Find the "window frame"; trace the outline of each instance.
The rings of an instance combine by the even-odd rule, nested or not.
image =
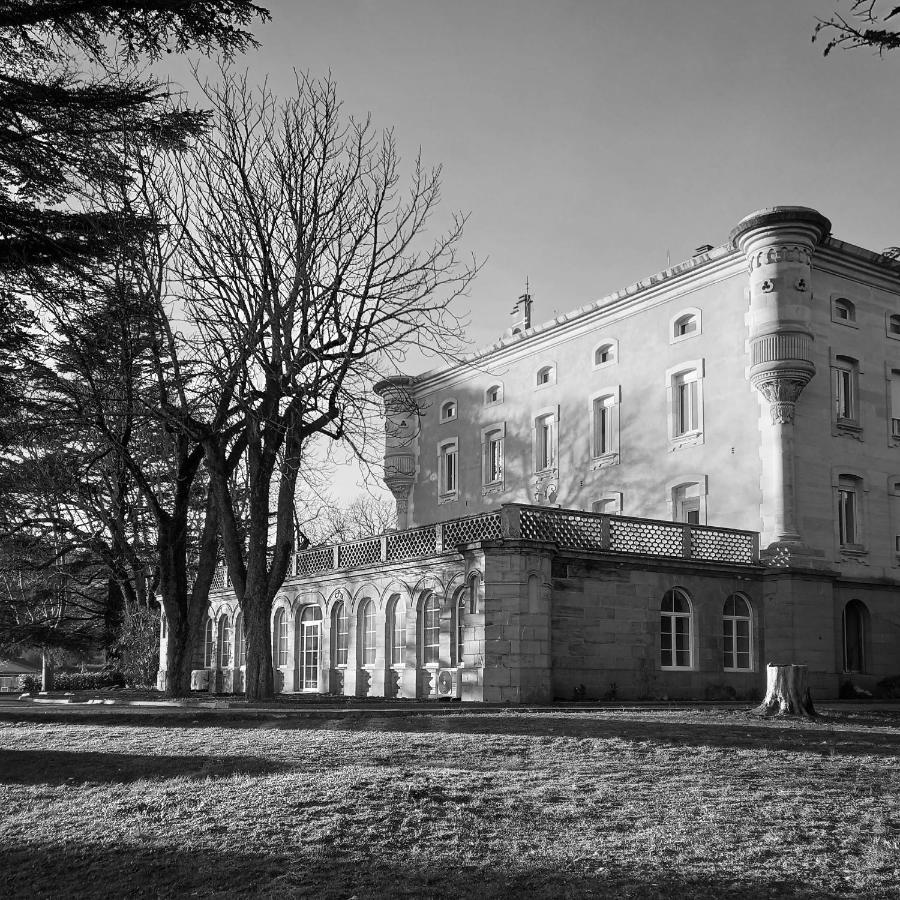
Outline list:
[[[402,667],[405,663],[406,639],[406,606],[399,593],[393,593],[389,599],[388,612],[389,660],[391,667]]]
[[[754,627],[753,606],[748,597],[740,592],[734,592],[727,597],[723,603],[722,619],[723,623],[723,671],[732,672],[754,672]],[[747,666],[738,665],[742,651],[738,649],[738,641],[740,637],[738,633],[740,624],[746,624],[747,634],[746,633],[747,647]],[[727,611],[728,603],[733,598],[740,599],[745,605],[747,611],[746,615],[731,614]],[[727,647],[727,641],[730,637],[731,643],[731,658],[732,666],[728,664],[729,651]]]
[[[502,382],[495,382],[488,386],[484,392],[484,400],[483,404],[485,407],[501,405],[504,401],[504,391]],[[497,399],[490,399],[490,393],[497,390]]]
[[[341,600],[334,605],[331,616],[332,648],[333,657],[332,668],[346,668],[349,660],[350,617],[347,601]]]
[[[376,666],[377,657],[377,615],[374,600],[370,597],[365,597],[360,600],[360,604],[357,610],[357,627],[359,647],[359,667],[363,668]]]
[[[436,593],[432,590],[426,590],[420,599],[419,606],[419,624],[420,666],[425,667],[437,668],[440,664],[440,601]],[[428,620],[430,614],[433,621]],[[435,639],[429,643],[429,638]],[[433,614],[429,611],[433,609]]]
[[[558,407],[551,409],[544,409],[536,411],[532,417],[532,470],[534,475],[553,473],[557,471],[558,463]]]
[[[900,313],[892,313],[889,311],[885,313],[885,333],[887,338],[900,341]],[[893,330],[891,326],[895,324],[897,325],[897,331]]]
[[[204,634],[204,668],[207,669],[213,668],[213,664],[215,660],[214,623],[213,617],[208,614]]]
[[[831,295],[830,301],[831,319],[833,323],[852,328],[858,328],[857,319],[857,308],[856,304],[844,295],[840,294]],[[846,311],[847,315],[843,316],[839,313],[842,310]]]
[[[670,317],[668,329],[669,337],[669,344],[674,344],[699,337],[702,333],[702,309],[695,307],[688,307],[680,310]],[[695,324],[695,328],[684,333],[679,333],[680,323],[687,318],[691,318]]]
[[[607,368],[616,365],[619,361],[619,351],[618,340],[614,338],[603,338],[595,344],[591,355],[592,367],[594,371]],[[610,349],[610,358],[604,361],[598,361],[597,356],[604,349]]]
[[[232,663],[233,643],[233,634],[230,621],[227,613],[223,613],[219,616],[217,628],[216,653],[216,659],[217,667],[221,669],[230,667]]]
[[[459,443],[458,436],[453,436],[441,440],[437,445],[438,467],[437,471],[438,477],[437,490],[439,503],[448,502],[459,498]]]
[[[618,464],[620,460],[620,405],[621,391],[620,384],[600,389],[589,396],[590,446],[591,469],[594,470]],[[598,419],[602,418],[605,423],[602,432]]]
[[[835,546],[839,555],[844,557],[863,556],[868,554],[866,522],[866,495],[868,491],[866,480],[859,472],[845,467],[834,467],[832,479],[834,514],[834,532]]]
[[[661,671],[689,671],[694,669],[694,609],[690,595],[685,589],[676,586],[667,590],[661,599],[659,608],[660,620],[659,662]],[[688,662],[685,666],[678,664],[678,654],[685,651],[678,648],[678,631],[677,622],[687,620],[687,646]],[[687,612],[665,610],[664,606],[669,595],[678,595],[684,599],[688,608]],[[669,633],[672,638],[671,647],[667,650],[671,655],[669,663],[664,662],[666,651],[664,646],[665,620],[669,622]]]
[[[859,359],[845,354],[839,354],[832,351],[830,364],[831,376],[832,405],[833,411],[832,419],[833,433],[850,435],[859,439],[863,430],[860,406],[860,380],[861,368]]]
[[[505,480],[505,458],[506,422],[498,422],[485,427],[481,431],[482,492],[483,496],[489,493],[499,492],[503,489]],[[498,445],[499,463],[499,469],[494,478],[494,444]]]
[[[439,423],[443,424],[457,420],[458,416],[458,403],[455,397],[449,397],[442,401],[439,407]],[[446,411],[450,409],[449,413]]]
[[[557,383],[557,369],[555,361],[544,361],[535,371],[533,382],[534,390],[539,390],[546,389],[553,386]],[[547,377],[546,380],[541,380],[545,373]]]
[[[708,521],[708,475],[701,473],[685,473],[680,477],[669,481],[666,485],[666,500],[668,516],[670,521],[682,524],[692,524],[679,517],[684,510],[679,504],[696,498],[686,496],[679,499],[679,492],[684,493],[681,489],[690,486],[696,485],[698,489],[698,504],[699,520],[696,524],[705,525]]]
[[[701,444],[705,442],[704,391],[705,365],[705,358],[683,362],[666,370],[667,412],[667,423],[670,448],[676,450],[686,446]],[[689,385],[696,385],[687,391],[694,396],[690,408],[695,409],[696,422],[690,422],[691,428],[685,428],[686,423],[683,418],[683,406],[682,399],[685,393],[682,389]]]
[[[273,640],[273,656],[276,668],[284,668],[290,666],[289,638],[290,640],[288,610],[283,606],[279,606],[275,612],[272,628]]]
[[[591,512],[608,515],[623,515],[623,492],[610,491],[602,494],[596,499],[592,501]],[[601,505],[607,503],[616,503],[616,512],[610,512],[597,508]]]

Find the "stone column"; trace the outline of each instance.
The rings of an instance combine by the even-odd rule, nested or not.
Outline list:
[[[376,383],[374,391],[383,398],[385,409],[385,437],[384,482],[395,498],[397,513],[397,529],[402,530],[409,527],[408,505],[410,493],[415,480],[415,446],[417,434],[417,415],[411,393],[414,378],[406,376],[393,376]]]
[[[796,405],[805,386],[815,374],[811,320],[812,279],[811,260],[816,247],[830,231],[831,223],[817,211],[804,207],[773,207],[758,211],[742,219],[731,233],[732,244],[747,257],[749,269],[750,311],[750,382],[769,403],[769,416],[762,422],[763,536],[770,550],[796,552],[805,548],[799,526],[795,480],[794,418]]]

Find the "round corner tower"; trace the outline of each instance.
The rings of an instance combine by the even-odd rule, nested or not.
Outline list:
[[[800,206],[778,206],[760,210],[743,218],[730,234],[731,243],[745,255],[749,268],[750,314],[750,382],[769,403],[770,422],[763,422],[762,446],[763,450],[763,532],[772,544],[803,545],[798,523],[795,486],[794,417],[796,404],[803,390],[815,374],[813,355],[811,260],[816,248],[830,232],[831,222],[816,210]]]
[[[385,414],[384,482],[395,498],[397,514],[397,528],[402,530],[408,527],[408,498],[415,480],[415,444],[418,430],[416,407],[412,392],[414,377],[398,375],[383,379],[374,386],[374,392],[383,399]]]

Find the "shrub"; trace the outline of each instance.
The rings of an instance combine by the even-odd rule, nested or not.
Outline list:
[[[138,609],[125,616],[113,648],[113,666],[129,686],[155,685],[159,662],[159,639],[160,618],[158,612],[142,608]]]
[[[120,687],[125,685],[125,679],[119,671],[105,669],[97,672],[77,672],[73,673],[57,672],[54,676],[54,691],[89,691],[112,687]],[[42,680],[41,675],[19,675],[19,687],[24,692],[38,692],[42,690]]]

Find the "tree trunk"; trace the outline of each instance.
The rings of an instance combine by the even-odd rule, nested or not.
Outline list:
[[[768,664],[767,669],[767,686],[765,698],[759,706],[753,710],[754,714],[762,716],[795,716],[812,717],[816,716],[807,682],[808,668],[804,665],[782,665]]]
[[[271,605],[249,595],[245,595],[242,605],[247,646],[245,680],[245,692],[247,700],[271,700],[274,696],[274,674],[272,660],[272,644],[270,630],[270,615]]]
[[[189,696],[191,684],[191,672],[193,668],[193,642],[188,628],[180,621],[169,619],[166,639],[166,648],[165,657],[167,661],[165,695],[174,698]]]
[[[42,690],[45,692],[54,690],[54,677],[55,667],[53,658],[51,652],[48,647],[42,647]]]

